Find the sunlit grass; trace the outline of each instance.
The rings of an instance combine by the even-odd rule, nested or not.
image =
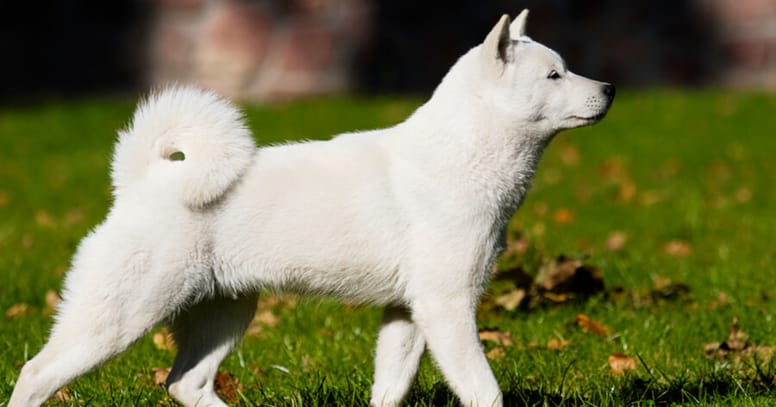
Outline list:
[[[510,312],[491,305],[500,288],[496,285],[486,296],[480,324],[512,335],[514,343],[490,360],[510,405],[662,405],[666,404],[763,405],[775,395],[776,368],[771,360],[717,361],[704,357],[703,344],[725,341],[735,316],[753,345],[776,346],[774,289],[776,212],[776,158],[776,96],[752,93],[653,91],[621,93],[608,117],[598,126],[562,133],[547,150],[526,203],[513,220],[510,234],[524,246],[501,261],[503,266],[521,265],[531,275],[546,261],[562,254],[581,258],[602,271],[606,292],[591,299]],[[109,159],[116,130],[124,126],[133,110],[128,101],[85,101],[0,111],[0,310],[4,314],[15,305],[26,304],[27,310],[0,321],[0,407],[9,396],[22,363],[40,349],[47,336],[52,317],[45,293],[58,290],[76,243],[103,218],[110,204]],[[278,320],[259,324],[221,368],[240,380],[233,402],[243,405],[366,405],[371,378],[373,348],[381,311],[332,301],[264,298],[260,307]],[[247,119],[261,144],[290,140],[326,138],[339,132],[387,126],[401,121],[421,100],[341,98],[264,107],[246,106]],[[174,353],[156,347],[149,335],[123,355],[68,386],[69,401],[52,403],[79,405],[81,399],[96,405],[175,405],[154,381],[154,369],[170,366]],[[426,358],[408,401],[411,406],[456,405],[430,358]],[[666,279],[689,287],[689,293],[672,298],[637,301]],[[637,360],[636,369],[619,378],[611,374],[608,358],[616,352]],[[574,320],[580,312],[612,329],[614,334],[604,338],[583,331]],[[551,339],[570,341],[562,349],[550,350],[547,345]],[[609,243],[613,235],[625,240],[619,246]],[[486,341],[486,352],[499,346]]]

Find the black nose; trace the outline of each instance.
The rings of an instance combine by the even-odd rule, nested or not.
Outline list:
[[[615,86],[611,84],[605,84],[603,88],[603,92],[604,94],[605,95],[611,99],[613,99],[615,95],[616,91]]]

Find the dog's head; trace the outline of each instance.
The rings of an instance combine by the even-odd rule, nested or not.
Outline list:
[[[484,72],[485,81],[482,85],[488,89],[488,93],[496,108],[505,110],[521,123],[531,123],[541,129],[553,133],[563,129],[578,127],[595,123],[603,118],[613,102],[615,91],[614,85],[585,78],[569,71],[563,59],[554,51],[526,36],[525,29],[528,10],[524,10],[510,23],[508,15],[503,15],[480,46],[480,62]]]

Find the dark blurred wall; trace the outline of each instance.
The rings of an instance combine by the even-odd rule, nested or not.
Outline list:
[[[167,0],[123,1],[67,0],[59,2],[0,1],[0,71],[3,75],[0,97],[5,102],[51,95],[141,90],[153,85],[174,82],[197,82],[237,98],[265,100],[344,91],[387,92],[426,92],[433,88],[457,57],[480,42],[502,13],[517,14],[524,6],[531,9],[527,34],[562,53],[574,72],[631,87],[675,85],[743,87],[776,89],[776,0],[603,0],[587,2],[552,0],[491,0],[486,2],[382,0]]]
[[[56,1],[24,1],[0,0],[0,98],[5,101],[26,100],[55,95],[65,95],[112,91],[125,91],[139,83],[144,70],[145,24],[150,7],[148,3],[127,1],[72,0]]]

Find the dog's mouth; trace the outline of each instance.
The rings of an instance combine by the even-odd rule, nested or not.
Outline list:
[[[592,116],[577,116],[575,115],[570,117],[570,119],[584,122],[588,124],[591,124],[599,121],[603,119],[606,115],[607,111],[606,110],[602,112]]]

